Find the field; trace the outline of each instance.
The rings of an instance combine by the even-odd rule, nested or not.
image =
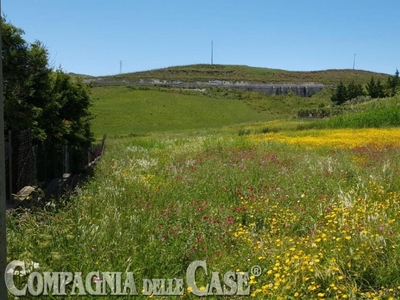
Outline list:
[[[399,167],[400,130],[348,130],[334,131],[303,132],[303,140],[292,141],[289,133],[286,140],[273,140],[276,133],[243,136],[223,134],[213,134],[189,137],[141,137],[110,140],[107,149],[107,153],[96,170],[96,176],[78,191],[77,195],[56,214],[26,212],[17,218],[8,217],[9,241],[9,261],[16,259],[38,262],[42,271],[71,270],[87,274],[92,271],[132,271],[136,278],[184,278],[187,267],[193,261],[206,261],[210,272],[250,272],[251,266],[260,265],[263,272],[260,277],[250,277],[251,294],[256,297],[313,299],[338,298],[368,299],[398,297],[400,292],[399,263]],[[210,278],[199,274],[198,287],[206,286]],[[362,139],[366,134],[381,138],[372,142]],[[185,289],[184,298],[196,298]],[[342,141],[334,137],[340,133],[346,137]],[[348,141],[350,135],[357,143]],[[309,136],[321,142],[310,141]],[[138,281],[139,295],[142,288]]]
[[[75,194],[58,202],[51,202],[43,209],[10,212],[7,216],[8,261],[25,261],[27,272],[14,277],[16,287],[22,289],[31,277],[37,281],[27,285],[29,291],[49,292],[49,299],[112,299],[197,299],[199,295],[214,299],[400,299],[400,130],[396,125],[398,97],[363,103],[358,111],[321,121],[302,121],[294,118],[296,110],[304,107],[328,105],[324,94],[308,99],[300,99],[291,95],[279,98],[214,90],[203,93],[152,88],[144,90],[121,87],[103,87],[92,90],[93,110],[98,116],[93,122],[97,137],[108,132],[106,153],[96,168],[93,177],[78,189]],[[71,277],[56,279],[56,272],[70,272]],[[386,122],[388,116],[392,116],[393,122]],[[368,123],[374,115],[374,123]]]
[[[184,94],[172,91],[160,91],[156,89],[144,90],[132,89],[128,87],[101,87],[93,89],[94,107],[94,112],[98,121],[94,125],[93,129],[97,136],[105,133],[117,135],[129,135],[142,134],[154,131],[170,131],[202,129],[206,127],[213,128],[231,124],[235,122],[244,122],[248,120],[260,121],[267,116],[252,109],[242,101],[226,99],[214,99],[203,95],[199,92],[192,94]],[[110,106],[110,99],[113,99],[114,105]]]
[[[308,98],[302,98],[295,95],[291,95],[276,97],[263,95],[258,93],[237,91],[214,88],[199,92],[185,89],[173,89],[142,87],[98,87],[92,88],[93,107],[92,111],[96,118],[93,124],[93,131],[98,138],[107,133],[110,137],[134,136],[157,132],[176,132],[213,129],[245,123],[251,123],[281,119],[291,119],[295,118],[299,109],[304,108],[316,107],[329,104],[329,100],[324,93]]]

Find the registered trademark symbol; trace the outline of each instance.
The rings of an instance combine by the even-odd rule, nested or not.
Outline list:
[[[251,274],[255,276],[256,277],[260,276],[262,273],[262,268],[258,265],[254,265],[251,269]]]

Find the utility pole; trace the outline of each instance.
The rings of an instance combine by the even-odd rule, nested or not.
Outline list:
[[[355,64],[356,58],[356,54],[354,54],[353,65],[353,70],[355,70]]]
[[[2,56],[0,56],[0,299],[4,299],[7,300],[7,290],[5,282],[5,272],[7,264],[7,249],[6,226],[6,195],[5,172],[5,152],[4,129],[4,107],[3,84],[3,70]],[[2,36],[1,29],[3,20],[1,18],[0,23],[0,53],[2,53]],[[0,12],[1,10],[1,0],[0,1]]]
[[[120,62],[120,74],[122,74],[122,59]]]
[[[213,65],[213,40],[211,43],[211,65]]]

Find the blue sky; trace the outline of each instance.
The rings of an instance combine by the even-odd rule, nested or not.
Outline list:
[[[24,37],[29,43],[39,39],[48,49],[52,67],[62,67],[65,71],[100,76],[120,73],[120,60],[123,73],[182,65],[202,63],[210,63],[212,40],[214,44],[214,64],[233,64],[301,71],[352,68],[355,54],[355,68],[391,74],[400,66],[400,38],[399,33],[400,0],[336,0],[332,1],[312,0],[249,0],[245,1],[211,0],[108,0],[2,0],[2,12],[11,23],[25,31]]]

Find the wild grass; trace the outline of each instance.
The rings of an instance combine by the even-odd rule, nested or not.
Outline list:
[[[95,117],[93,124],[93,130],[96,136],[107,134],[112,137],[121,136],[130,136],[144,135],[156,132],[171,132],[200,130],[207,129],[217,129],[223,126],[232,126],[236,124],[263,122],[279,119],[287,119],[294,118],[297,114],[298,109],[306,107],[317,107],[322,104],[328,105],[326,98],[313,97],[309,98],[302,98],[295,95],[269,96],[258,93],[215,88],[207,89],[201,92],[193,90],[141,87],[123,87],[94,87],[91,94],[93,105],[91,110]]]
[[[331,128],[361,128],[365,127],[370,128],[388,127],[399,126],[400,124],[400,106],[391,106],[393,107],[388,107],[373,109],[358,113],[351,116],[347,115],[342,116],[338,116],[329,120],[327,126]]]
[[[251,121],[258,121],[272,117],[269,112],[259,113],[253,110],[240,100],[217,99],[204,96],[199,93],[190,95],[184,94],[177,91],[168,91],[153,89],[142,90],[125,87],[100,87],[92,89],[93,106],[92,111],[96,118],[93,124],[93,130],[97,136],[107,133],[110,137],[115,135],[144,134],[150,132],[159,132],[214,128],[235,123]]]
[[[399,139],[394,136],[392,145],[379,138],[374,145],[367,142],[356,132],[350,132],[342,139],[357,139],[350,147],[310,145],[305,142],[293,143],[225,132],[213,134],[124,138],[109,140],[106,153],[97,168],[93,179],[84,186],[57,212],[29,211],[7,215],[8,261],[19,260],[39,263],[38,272],[51,271],[67,271],[87,273],[98,270],[105,271],[133,272],[139,294],[136,298],[147,299],[142,293],[142,278],[184,278],[188,265],[195,260],[207,261],[208,276],[200,272],[196,280],[199,287],[205,288],[211,282],[211,272],[249,272],[250,295],[259,299],[380,299],[398,298],[400,294],[399,260],[400,226],[398,221],[400,202],[400,164]],[[112,297],[86,296],[81,299],[128,299],[128,296]],[[262,267],[262,276],[252,276],[250,271],[255,264]],[[320,140],[330,140],[330,131],[319,131]],[[184,299],[197,299],[185,285]],[[386,137],[391,132],[381,132]],[[210,299],[222,297],[210,295]],[[239,300],[243,296],[231,296]]]
[[[318,121],[299,124],[298,129],[325,129],[332,128],[330,129],[347,128],[383,128],[396,127],[400,126],[400,96],[396,96],[391,98],[379,99],[366,102],[356,105],[345,105],[343,108],[343,113],[337,116]]]

